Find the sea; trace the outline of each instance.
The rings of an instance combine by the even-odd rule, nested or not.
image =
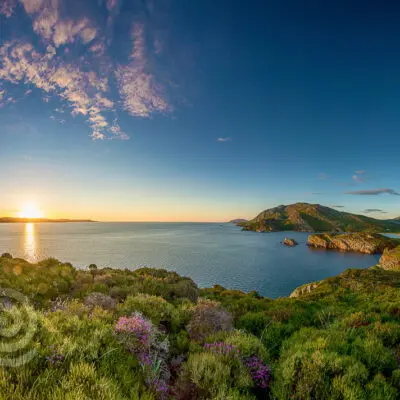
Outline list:
[[[288,296],[297,286],[336,275],[348,268],[366,268],[378,263],[379,256],[311,249],[306,246],[308,234],[300,232],[279,232],[267,233],[245,232],[235,225],[227,223],[105,223],[26,223],[0,224],[0,253],[9,252],[15,257],[20,257],[34,262],[50,257],[54,257],[65,262],[71,262],[76,268],[85,268],[92,262],[99,267],[126,268],[133,270],[144,266],[172,270],[184,276],[189,276],[201,287],[210,287],[217,283],[227,288],[248,291],[257,290],[261,295],[271,298]],[[293,238],[300,244],[295,247],[287,247],[281,244],[285,236]]]

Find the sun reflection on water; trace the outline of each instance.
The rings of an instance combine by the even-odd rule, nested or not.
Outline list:
[[[24,246],[25,256],[28,261],[32,262],[36,261],[36,245],[35,228],[35,224],[33,223],[26,223],[25,225],[25,229]]]

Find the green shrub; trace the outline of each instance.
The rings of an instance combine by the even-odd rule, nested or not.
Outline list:
[[[201,342],[211,335],[221,331],[229,331],[233,329],[233,325],[232,316],[225,310],[221,306],[218,302],[207,300],[200,300],[193,309],[191,318],[187,328],[189,334],[192,339]]]
[[[129,315],[136,311],[141,313],[151,320],[154,324],[159,325],[161,321],[171,321],[175,311],[174,306],[161,297],[144,294],[139,294],[136,296],[128,296],[125,301],[118,308],[119,315]]]

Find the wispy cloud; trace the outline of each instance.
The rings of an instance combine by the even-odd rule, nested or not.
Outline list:
[[[356,195],[376,195],[385,194],[396,195],[400,195],[400,193],[399,193],[392,189],[387,188],[383,188],[381,189],[365,190],[349,191],[345,192],[345,194]]]
[[[14,9],[15,8],[17,4],[17,0],[1,0],[0,7],[0,14],[4,15],[8,18],[12,16]]]
[[[111,11],[116,8],[119,2],[119,0],[107,0],[107,8],[110,12]]]
[[[321,180],[326,180],[330,179],[330,176],[328,174],[324,173],[319,173],[318,178]]]
[[[381,209],[366,209],[362,212],[365,213],[381,213],[386,214],[387,212]]]
[[[355,182],[360,183],[364,183],[364,182],[372,179],[372,177],[365,172],[367,171],[362,170],[358,170],[356,171],[355,171],[353,176],[352,177]]]
[[[232,138],[230,137],[221,137],[217,138],[217,141],[220,142],[227,142],[232,140]]]
[[[117,79],[120,92],[123,102],[124,109],[134,116],[147,117],[156,111],[161,113],[171,111],[171,107],[168,103],[165,95],[163,86],[157,82],[154,76],[148,70],[145,46],[144,26],[140,24],[135,24],[132,30],[133,50],[130,57],[131,61],[128,65],[123,65],[118,67],[115,74]]]

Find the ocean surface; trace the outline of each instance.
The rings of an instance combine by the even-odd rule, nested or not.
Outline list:
[[[134,269],[144,266],[165,268],[193,278],[200,287],[209,287],[215,284],[246,291],[256,290],[264,296],[273,298],[289,295],[298,285],[336,275],[348,268],[366,268],[377,263],[380,256],[375,256],[310,249],[306,246],[308,233],[290,232],[262,233],[244,232],[234,224],[202,223],[61,223],[21,224],[0,224],[0,253],[10,252],[13,256],[35,261],[50,257],[54,257],[82,268],[94,262],[100,267],[109,267]],[[299,246],[291,248],[279,244],[286,236],[291,237],[299,242]]]

